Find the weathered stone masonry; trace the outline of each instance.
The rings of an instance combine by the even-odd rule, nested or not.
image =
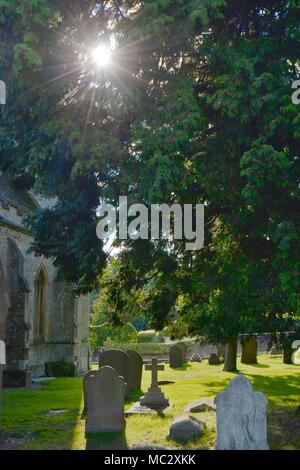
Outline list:
[[[3,173],[0,177],[0,338],[6,342],[7,364],[5,368],[6,380],[25,379],[29,376],[36,377],[45,375],[45,362],[65,361],[74,364],[77,376],[84,373],[88,370],[88,329],[90,305],[89,296],[83,297],[75,296],[71,286],[58,281],[57,272],[50,260],[43,257],[36,257],[28,253],[32,238],[24,226],[23,221],[24,216],[38,205],[37,200],[29,193],[24,191],[20,192],[14,190]],[[0,383],[2,378],[0,372]]]

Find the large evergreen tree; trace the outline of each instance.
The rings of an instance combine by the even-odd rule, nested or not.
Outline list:
[[[205,330],[208,335],[233,345],[236,333],[259,328],[273,317],[295,310],[296,295],[299,291],[299,130],[300,109],[291,103],[292,81],[298,78],[299,5],[297,0],[226,0],[76,1],[72,2],[32,0],[25,2],[0,0],[1,42],[0,77],[8,83],[9,104],[1,110],[0,137],[0,160],[2,169],[10,172],[17,185],[35,189],[58,199],[53,208],[36,214],[29,222],[35,238],[34,251],[54,258],[63,278],[76,283],[78,291],[86,291],[94,287],[105,262],[102,245],[95,235],[99,197],[115,203],[120,194],[128,194],[129,202],[160,203],[206,203],[206,234],[205,249],[193,254],[184,251],[184,244],[177,243],[167,249],[165,243],[129,242],[121,256],[120,279],[111,293],[118,298],[127,298],[118,294],[121,287],[128,291],[140,289],[149,315],[155,324],[161,325],[180,314],[189,318],[192,330]],[[100,71],[91,60],[91,49],[112,38],[116,45],[112,66]],[[122,317],[124,308],[119,301],[115,315]]]

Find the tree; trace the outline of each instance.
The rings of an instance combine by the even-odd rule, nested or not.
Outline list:
[[[94,287],[105,263],[102,245],[94,235],[99,197],[115,204],[120,194],[128,194],[129,202],[158,203],[206,203],[206,248],[199,253],[186,253],[183,243],[131,241],[122,244],[126,249],[120,256],[121,265],[111,295],[118,307],[113,315],[115,321],[126,316],[132,303],[131,297],[137,290],[154,326],[159,327],[179,316],[188,318],[191,330],[206,330],[208,335],[233,345],[237,330],[255,329],[295,309],[295,293],[299,292],[299,130],[300,109],[291,103],[291,84],[298,76],[299,8],[294,0],[255,0],[239,2],[231,0],[194,0],[186,3],[181,0],[79,2],[53,2],[57,7],[50,9],[51,1],[29,1],[15,12],[16,3],[2,0],[0,6],[5,26],[1,32],[1,40],[10,37],[11,47],[1,51],[3,78],[13,77],[14,106],[2,110],[0,166],[13,174],[17,183],[58,198],[53,208],[34,215],[29,222],[35,236],[34,251],[54,258],[63,278],[76,283],[78,291],[86,291]],[[112,36],[117,47],[113,57],[114,66],[104,72],[96,69],[89,59],[89,52],[95,44]]]

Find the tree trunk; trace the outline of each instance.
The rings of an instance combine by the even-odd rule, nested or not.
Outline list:
[[[219,342],[216,346],[217,354],[218,354],[220,358],[221,357],[225,358],[226,350],[226,345],[224,345],[220,343]]]
[[[226,346],[226,350],[224,367],[223,370],[226,371],[236,371],[237,369],[236,365],[237,355],[237,335],[232,335],[234,336],[231,336]]]

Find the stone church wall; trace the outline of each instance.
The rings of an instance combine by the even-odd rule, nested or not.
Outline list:
[[[22,226],[23,214],[16,208],[0,201],[0,258],[3,269],[6,286],[10,299],[11,305],[9,309],[6,327],[7,359],[7,370],[13,370],[24,371],[29,370],[33,377],[45,375],[45,362],[65,361],[75,363],[77,373],[84,373],[88,367],[88,329],[90,302],[88,297],[76,297],[71,287],[66,284],[57,282],[57,272],[51,261],[43,257],[36,257],[28,253],[32,239]],[[46,272],[48,284],[47,288],[45,321],[43,338],[35,338],[36,294],[36,278],[41,267]]]

